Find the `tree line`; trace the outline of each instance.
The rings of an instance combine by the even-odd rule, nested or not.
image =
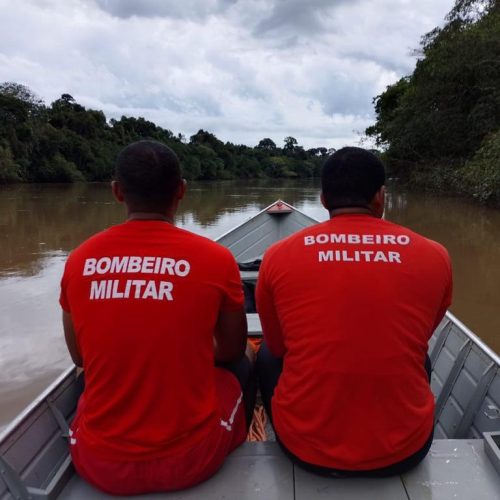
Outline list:
[[[116,154],[127,144],[145,138],[161,141],[173,149],[180,158],[184,177],[193,180],[201,180],[270,177],[277,178],[301,178],[318,176],[325,157],[332,151],[322,147],[305,150],[294,137],[286,137],[282,148],[269,138],[264,138],[254,147],[223,142],[210,132],[201,129],[187,140],[182,136],[142,118],[129,117],[107,120],[102,111],[87,109],[68,94],[64,94],[48,106],[27,87],[18,83],[6,82],[0,85],[0,183],[15,182],[54,182],[103,181],[112,179]]]
[[[500,205],[500,2],[496,0],[456,0],[443,28],[436,28],[422,38],[416,66],[413,73],[400,79],[374,99],[376,122],[365,133],[375,139],[377,146],[385,151],[384,155],[392,174],[414,184],[435,189],[462,193],[496,205]]]

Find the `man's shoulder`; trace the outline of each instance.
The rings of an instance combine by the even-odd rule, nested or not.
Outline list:
[[[449,254],[445,246],[434,240],[420,234],[407,227],[388,221],[384,221],[388,228],[392,228],[393,232],[396,232],[400,234],[404,234],[408,236],[412,242],[418,246],[419,252],[428,252],[428,254],[436,254],[449,263],[450,259]],[[425,255],[421,253],[422,258]]]
[[[162,246],[163,240],[167,243],[174,239],[178,243],[194,249],[198,252],[208,252],[209,254],[232,255],[229,250],[218,243],[208,238],[192,232],[186,229],[175,226],[166,226],[167,231],[159,236],[157,232],[153,237]],[[131,226],[126,223],[122,223],[108,228],[93,235],[83,242],[71,252],[71,255],[84,254],[95,249],[97,247],[103,247],[112,242],[121,235],[131,236]],[[144,237],[144,233],[139,235]]]
[[[96,233],[85,240],[70,252],[68,260],[72,260],[82,256],[96,247],[104,243],[109,237],[119,226],[112,226]]]
[[[208,238],[175,226],[165,227],[165,233],[161,230],[152,235],[150,240],[144,237],[144,233],[138,233],[124,222],[99,232],[90,237],[69,253],[65,268],[65,274],[72,274],[87,258],[112,257],[127,254],[140,256],[145,252],[144,248],[148,247],[148,255],[165,255],[187,259],[191,262],[195,260],[204,262],[206,266],[216,269],[220,266],[230,265],[235,259],[229,249]],[[131,241],[130,247],[126,245],[125,241]]]
[[[68,278],[76,273],[82,262],[88,257],[94,253],[96,249],[104,246],[104,242],[109,238],[109,234],[115,226],[105,229],[91,236],[84,241],[70,252],[66,260],[64,273],[64,277]]]

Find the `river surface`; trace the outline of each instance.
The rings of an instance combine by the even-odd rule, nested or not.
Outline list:
[[[58,301],[59,283],[67,253],[93,233],[125,220],[124,207],[114,202],[107,184],[82,184],[78,185],[26,185],[0,186],[0,429],[4,426],[71,363],[63,339]],[[467,201],[426,194],[408,193],[391,184],[388,189],[385,218],[406,226],[445,245],[451,254],[454,272],[454,299],[451,311],[496,351],[500,351],[500,210],[488,209]],[[249,218],[278,198],[284,199],[309,215],[320,220],[327,219],[327,213],[319,204],[319,185],[317,181],[268,181],[192,183],[178,213],[177,224],[200,234],[214,238]]]

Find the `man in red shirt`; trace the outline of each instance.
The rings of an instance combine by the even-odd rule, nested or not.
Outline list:
[[[225,456],[244,441],[247,432],[241,392],[248,388],[251,368],[249,359],[244,356],[247,334],[243,292],[237,264],[229,251],[215,242],[176,227],[173,219],[185,189],[177,157],[169,148],[155,141],[140,141],[125,148],[118,157],[112,190],[117,201],[127,204],[128,221],[95,235],[72,252],[67,261],[61,284],[61,302],[66,341],[73,361],[85,371],[85,387],[71,431],[71,453],[77,471],[89,482],[108,493],[128,495],[185,488],[207,479],[222,465]],[[216,367],[214,361],[225,368]]]
[[[446,250],[439,244],[383,219],[385,174],[383,165],[376,156],[360,148],[343,148],[328,158],[323,168],[321,201],[330,214],[330,220],[307,228],[277,243],[266,252],[260,270],[256,293],[257,307],[261,319],[265,342],[258,355],[257,367],[262,395],[282,448],[295,462],[312,471],[333,476],[381,476],[404,473],[424,458],[433,440],[434,399],[429,384],[428,340],[451,302],[452,280],[450,260]]]

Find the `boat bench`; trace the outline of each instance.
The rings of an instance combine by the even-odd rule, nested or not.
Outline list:
[[[343,500],[420,500],[427,499],[500,500],[500,477],[486,455],[482,440],[435,440],[428,455],[420,465],[403,476],[380,479],[343,479],[325,478],[311,474],[293,465],[283,454],[275,442],[246,443],[230,455],[221,470],[208,481],[190,489],[179,492],[142,495],[129,499],[204,500],[245,500],[249,499],[282,500],[338,499]],[[81,500],[114,498],[98,491],[74,474],[58,498],[65,500]]]

